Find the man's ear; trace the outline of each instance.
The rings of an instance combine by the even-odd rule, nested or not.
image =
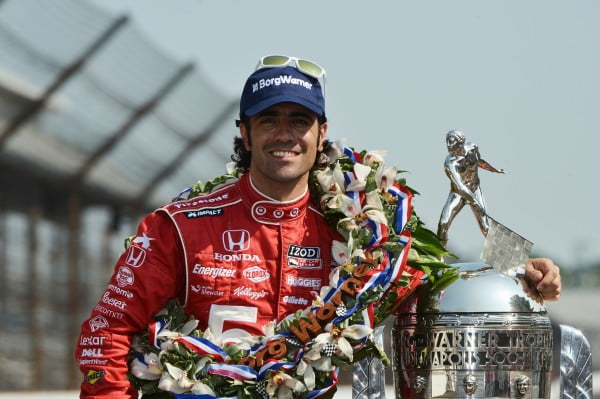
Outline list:
[[[323,122],[325,123],[320,124],[319,133],[319,144],[318,151],[323,151],[323,148],[327,130],[328,127],[327,122]]]
[[[240,131],[240,134],[243,141],[245,150],[247,151],[251,151],[251,140],[249,135],[249,131],[244,123],[241,123],[239,127]]]

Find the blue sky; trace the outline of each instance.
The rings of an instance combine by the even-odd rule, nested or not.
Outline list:
[[[469,141],[479,144],[482,157],[498,168],[505,168],[507,175],[480,172],[489,214],[535,243],[534,251],[567,266],[600,259],[599,171],[600,125],[600,2],[589,0],[477,1],[391,1],[307,0],[302,2],[223,0],[94,0],[98,5],[115,13],[129,12],[135,24],[169,54],[182,61],[191,60],[232,98],[238,97],[245,80],[262,54],[289,54],[311,59],[326,67],[328,73],[327,106],[330,139],[344,138],[357,149],[388,149],[387,162],[409,171],[408,184],[422,193],[415,202],[416,210],[434,231],[450,186],[442,168],[446,152],[444,137],[447,130],[463,129]],[[483,239],[472,214],[465,208],[450,230],[450,247],[466,261],[478,258]]]

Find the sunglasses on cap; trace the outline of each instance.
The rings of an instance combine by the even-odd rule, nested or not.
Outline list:
[[[314,62],[304,59],[282,55],[268,55],[270,56],[265,56],[260,59],[257,65],[256,70],[264,68],[273,68],[291,66],[303,73],[319,80],[322,90],[323,97],[325,98],[325,94],[326,72],[324,68]]]

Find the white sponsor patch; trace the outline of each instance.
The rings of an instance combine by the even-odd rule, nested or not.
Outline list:
[[[101,348],[90,348],[88,349],[82,349],[82,352],[81,357],[102,357],[102,352]]]
[[[244,278],[256,283],[264,281],[270,279],[270,273],[266,270],[258,266],[252,266],[252,267],[245,269],[242,274]]]
[[[198,293],[202,295],[213,296],[223,296],[225,292],[216,290],[215,291],[212,287],[206,286],[197,285],[193,285],[190,287],[193,292]]]
[[[192,273],[200,275],[209,276],[213,278],[220,277],[235,277],[235,269],[230,269],[222,267],[217,267],[203,266],[200,264],[195,264]]]
[[[236,296],[246,296],[251,298],[252,299],[259,299],[264,297],[269,294],[268,293],[268,292],[264,290],[258,291],[254,291],[249,287],[245,287],[241,286],[234,289],[233,294]]]
[[[293,296],[284,296],[283,298],[283,302],[285,303],[301,305],[308,305],[308,300],[304,298],[300,298]]]
[[[286,281],[289,286],[296,287],[303,287],[310,288],[316,290],[320,289],[323,280],[316,278],[305,278],[292,275],[287,275]]]

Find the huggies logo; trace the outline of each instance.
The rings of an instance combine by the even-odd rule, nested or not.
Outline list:
[[[273,86],[279,86],[283,84],[289,84],[301,86],[311,91],[313,84],[307,81],[298,78],[294,78],[289,75],[281,75],[277,77],[266,79],[261,79],[256,83],[252,84],[253,92],[254,93],[266,87]]]
[[[228,230],[223,233],[222,237],[222,241],[224,249],[230,252],[236,252],[245,250],[249,249],[250,243],[250,233],[246,230]]]

